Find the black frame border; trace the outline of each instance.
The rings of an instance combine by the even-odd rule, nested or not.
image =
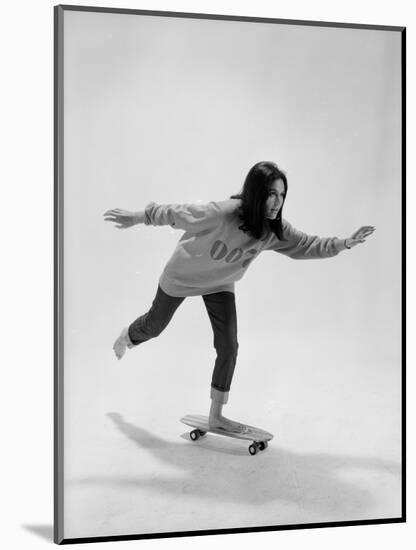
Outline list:
[[[73,544],[118,541],[169,538],[226,534],[265,532],[300,529],[308,529],[400,523],[406,522],[406,390],[406,27],[349,23],[283,19],[243,16],[146,10],[70,5],[54,5],[54,12],[54,242],[54,490],[54,543],[59,544]],[[63,345],[64,341],[63,310],[63,292],[64,276],[63,253],[63,170],[64,166],[63,149],[64,122],[63,111],[64,81],[64,11],[76,11],[199,19],[253,22],[272,24],[392,31],[401,33],[401,68],[402,178],[401,192],[402,222],[401,232],[402,244],[401,288],[402,306],[402,513],[401,517],[364,520],[253,527],[136,534],[95,537],[63,538],[63,422],[64,402],[63,379]]]

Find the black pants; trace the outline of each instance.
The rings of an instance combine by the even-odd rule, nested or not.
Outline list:
[[[238,349],[237,334],[237,323],[235,301],[235,296],[233,292],[219,292],[202,296],[212,325],[214,336],[214,345],[217,355],[213,373],[211,387],[221,392],[229,392],[236,362]],[[179,305],[184,301],[185,297],[173,297],[165,293],[159,286],[151,307],[149,311],[135,320],[128,328],[129,337],[132,343],[136,345],[155,337],[163,331],[170,321]]]

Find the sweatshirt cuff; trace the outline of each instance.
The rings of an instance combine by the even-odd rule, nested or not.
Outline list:
[[[345,245],[345,239],[334,238],[334,245],[335,249],[337,252],[338,253],[342,251],[347,249],[347,247]]]
[[[155,205],[157,204],[154,202],[150,202],[145,208],[145,215],[144,224],[147,225],[152,225],[151,216],[151,212]]]

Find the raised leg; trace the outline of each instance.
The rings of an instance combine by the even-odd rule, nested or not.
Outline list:
[[[114,344],[113,348],[117,357],[121,359],[127,349],[131,348],[159,335],[166,328],[173,316],[176,310],[183,301],[184,297],[173,297],[167,294],[159,286],[151,307],[148,312],[138,318],[127,328],[123,330]]]

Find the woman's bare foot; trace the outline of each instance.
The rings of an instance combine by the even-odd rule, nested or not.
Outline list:
[[[247,426],[238,422],[228,419],[221,415],[222,416],[209,417],[209,424],[211,428],[221,429],[232,432],[237,433],[244,433],[248,430]]]
[[[128,329],[124,328],[119,336],[114,343],[113,348],[114,351],[116,356],[119,360],[123,357],[126,351],[126,349],[132,347],[132,344],[128,335]]]

